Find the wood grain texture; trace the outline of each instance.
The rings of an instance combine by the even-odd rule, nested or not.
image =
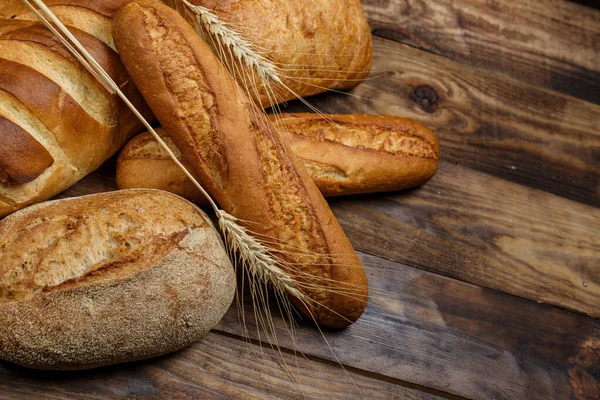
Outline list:
[[[294,399],[310,398],[355,399],[365,398],[378,399],[437,400],[438,396],[396,383],[383,381],[357,372],[346,373],[338,366],[316,360],[299,359],[288,353],[278,354],[273,351],[242,340],[210,332],[200,341],[182,351],[154,359],[78,372],[54,372],[30,370],[0,362],[0,399],[28,398],[43,399],[121,399],[125,398],[154,399],[273,399],[277,398]],[[292,382],[281,366],[285,361],[297,382]]]
[[[480,68],[501,73],[531,84],[551,89],[600,104],[600,11],[595,9],[561,0],[528,1],[520,0],[442,0],[438,1],[416,0],[363,0],[363,6],[374,34],[408,44]]]
[[[382,257],[529,299],[575,310],[600,318],[600,272],[598,262],[600,258],[600,213],[597,208],[581,204],[539,191],[490,177],[464,167],[442,162],[437,174],[428,184],[417,190],[410,192],[342,200],[332,203],[335,214],[357,249]]]
[[[362,260],[368,272],[372,296],[366,311],[359,321],[344,331],[327,331],[326,336],[337,356],[343,364],[473,399],[588,399],[575,393],[590,395],[598,386],[600,359],[594,357],[600,350],[600,322],[581,315],[468,284],[372,256],[362,255]],[[299,350],[309,355],[334,360],[316,328],[303,324],[297,331],[296,340]],[[231,309],[218,328],[237,335],[242,332],[236,313]],[[281,321],[276,319],[277,335],[282,346],[294,348]],[[256,327],[248,322],[249,335],[256,335]],[[246,322],[254,320],[247,306]]]
[[[437,134],[440,141],[440,159],[460,164],[506,179],[585,203],[600,207],[600,106],[474,68],[407,46],[374,38],[374,69],[381,72],[355,89],[351,98],[344,94],[315,96],[309,100],[325,113],[337,112],[393,115],[409,117],[425,124]],[[306,111],[305,106],[296,101],[285,111]]]

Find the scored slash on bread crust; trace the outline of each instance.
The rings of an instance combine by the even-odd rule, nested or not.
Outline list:
[[[71,280],[79,278],[116,262],[134,262],[148,253],[148,247],[192,227],[204,227],[209,226],[203,215],[190,204],[182,201],[174,203],[170,212],[164,213],[162,209],[164,202],[176,200],[174,196],[158,192],[137,190],[100,195],[33,206],[5,219],[1,224],[2,250],[0,257],[0,302],[24,298]],[[87,204],[93,204],[94,209],[88,209]]]
[[[4,117],[0,117],[0,132],[2,132],[2,137],[0,145],[0,169],[4,170],[11,183],[26,183],[35,179],[54,163],[54,158],[39,141],[38,141],[20,127]],[[29,157],[33,152],[37,156]]]
[[[142,125],[128,109],[106,91],[76,60],[33,15],[20,0],[0,3],[0,103],[11,107],[0,107],[0,116],[21,128],[18,132],[22,137],[9,143],[0,142],[5,154],[8,148],[23,144],[20,151],[28,155],[22,164],[4,155],[0,161],[0,217],[32,204],[49,198],[67,188],[97,168],[124,144],[129,137],[142,129]],[[115,80],[142,114],[152,121],[152,114],[131,81],[112,46],[106,35],[110,35],[110,23],[102,27],[100,21],[109,22],[117,8],[130,0],[114,0],[93,2],[73,0],[52,0],[45,2],[58,11],[63,19],[74,23],[83,30],[70,26],[70,30]],[[26,136],[32,137],[39,145],[30,140],[28,145],[25,141]],[[48,162],[48,153],[53,159],[53,164]]]
[[[156,115],[186,158],[193,174],[197,176],[225,211],[240,219],[248,229],[275,240],[274,250],[288,267],[287,272],[306,287],[305,292],[313,303],[307,305],[317,322],[326,326],[343,327],[356,320],[363,313],[367,298],[366,276],[356,254],[321,194],[261,111],[254,107],[209,48],[178,13],[158,2],[140,0],[131,3],[119,10],[114,20],[113,31],[116,44],[124,64]],[[340,294],[344,285],[350,285],[355,291],[351,297]],[[223,157],[224,164],[215,164],[214,152]],[[197,143],[208,143],[209,148],[202,151],[197,150]],[[282,252],[293,248],[296,254]],[[219,140],[207,140],[216,134]]]
[[[348,114],[328,114],[296,113],[288,114],[284,113],[274,116],[273,120],[280,124],[286,132],[306,137],[317,141],[338,143],[347,147],[402,156],[412,156],[427,159],[437,160],[439,156],[439,146],[433,132],[423,125],[411,119],[398,117]]]
[[[216,231],[206,216],[196,207],[184,200],[166,192],[150,190],[128,190],[42,203],[18,212],[0,222],[0,286],[0,357],[24,366],[46,369],[80,369],[152,357],[179,349],[197,340],[218,322],[233,300],[236,279],[231,264]]]

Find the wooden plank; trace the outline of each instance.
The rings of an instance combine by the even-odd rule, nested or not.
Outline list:
[[[420,189],[409,192],[340,200],[331,203],[334,213],[357,249],[392,260],[526,298],[575,310],[600,318],[600,213],[598,209],[515,184],[496,179],[444,161],[434,179]]]
[[[344,364],[473,399],[548,399],[591,399],[594,393],[600,393],[600,358],[596,356],[600,350],[600,323],[587,317],[549,306],[543,305],[498,292],[478,287],[372,256],[362,255],[362,259],[367,268],[372,293],[366,312],[357,323],[342,331],[327,331],[326,336],[340,361]],[[296,332],[295,342],[305,354],[334,360],[315,327],[302,324]],[[218,329],[237,334],[242,332],[236,312],[231,309]],[[280,344],[293,349],[293,344],[279,318],[275,323]],[[256,338],[256,329],[251,312],[247,311],[248,332]]]
[[[282,358],[270,349],[259,350],[259,346],[240,340],[211,332],[197,343],[177,353],[153,359],[87,371],[67,372],[55,372],[30,370],[0,362],[0,399],[30,398],[41,399],[60,399],[69,398],[86,399],[129,398],[162,399],[184,398],[189,399],[214,399],[233,398],[256,399],[278,398],[293,399],[309,398],[356,399],[364,398],[384,399],[431,400],[442,399],[435,395],[393,382],[382,381],[358,372],[351,372],[347,375],[341,368],[329,363],[298,358],[291,354],[283,353]],[[280,365],[284,360],[297,382],[292,381]]]
[[[334,112],[396,115],[411,117],[428,125],[435,131],[441,141],[441,159],[458,163],[493,175],[589,204],[600,206],[600,106],[525,84],[500,75],[486,72],[398,43],[374,38],[374,70],[385,72],[358,86],[352,93],[358,97],[329,93],[311,98],[311,102],[324,112]],[[295,102],[286,109],[292,111],[306,109],[301,103]]]
[[[440,0],[436,1],[418,0],[363,0],[363,5],[374,34],[408,44],[468,64],[484,69],[501,73],[531,84],[551,89],[600,104],[600,11],[562,0],[529,1],[525,0]]]

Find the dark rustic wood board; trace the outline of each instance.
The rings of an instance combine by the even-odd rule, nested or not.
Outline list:
[[[513,77],[530,84],[551,89],[600,104],[600,11],[562,0],[440,0],[436,1],[420,0],[362,0],[374,34],[399,41],[467,64]]]
[[[435,178],[420,189],[405,193],[362,197],[332,203],[335,213],[357,248],[368,253],[504,292],[600,317],[600,273],[598,261],[600,257],[600,213],[597,208],[567,200],[563,198],[485,175],[455,164],[442,162]]]
[[[573,393],[600,393],[596,355],[600,348],[600,321],[553,307],[541,305],[499,292],[479,287],[372,256],[362,255],[372,290],[371,298],[365,313],[357,323],[342,332],[330,331],[325,333],[338,359],[346,365],[473,399],[567,399]],[[334,360],[331,352],[314,327],[307,325],[297,330],[296,337],[299,350],[313,356]],[[242,332],[236,311],[232,309],[218,328],[241,336]],[[279,341],[287,348],[294,348],[283,323],[277,323]],[[256,335],[251,312],[246,306],[249,334]],[[592,364],[587,366],[583,360],[592,358]]]
[[[312,98],[312,103],[325,112],[388,114],[411,117],[431,127],[440,138],[442,159],[486,172],[495,176],[596,206],[600,206],[600,106],[518,81],[502,75],[481,70],[408,46],[375,37],[374,50],[373,78],[362,84],[352,92],[356,97],[326,94]],[[294,103],[287,110],[306,109],[301,103]]]
[[[293,344],[277,314],[274,321],[286,364],[294,366],[295,384],[282,370],[278,353],[245,340],[234,307],[214,330],[198,343],[182,351],[155,359],[83,372],[39,372],[0,363],[0,398],[291,398],[492,399],[600,399],[600,322],[584,314],[600,316],[600,32],[600,11],[562,0],[440,0],[363,0],[375,35],[374,47],[374,77],[353,91],[358,98],[330,93],[310,100],[325,112],[360,112],[409,116],[431,126],[441,140],[442,158],[437,176],[424,187],[410,191],[330,200],[330,204],[366,266],[372,294],[365,316],[347,330],[325,332],[333,351],[349,373],[341,369],[315,327],[301,320]],[[114,159],[59,197],[115,190]],[[257,339],[255,328],[249,324],[250,337]],[[293,353],[296,346],[309,360]]]
[[[346,372],[335,365],[317,360],[300,359],[287,352],[281,355],[270,349],[262,349],[258,346],[243,340],[211,332],[201,341],[179,352],[149,360],[101,368],[90,371],[67,372],[33,371],[0,362],[0,399],[26,398],[37,399],[62,399],[68,397],[83,399],[128,398],[151,399],[216,399],[231,398],[260,399],[275,398],[298,399],[306,398],[355,399],[365,398],[378,399],[437,400],[441,397],[397,383],[390,382],[353,371]],[[296,381],[291,380],[281,367],[285,361]]]

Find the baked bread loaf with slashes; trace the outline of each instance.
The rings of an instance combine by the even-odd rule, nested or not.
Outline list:
[[[177,12],[157,1],[135,0],[120,9],[114,18],[113,31],[116,45],[123,62],[141,92],[159,120],[187,161],[191,171],[224,210],[235,217],[258,237],[274,242],[273,253],[305,299],[290,295],[290,299],[308,317],[327,327],[345,327],[358,319],[366,306],[368,290],[365,272],[353,248],[325,200],[296,157],[270,121],[241,90],[222,64],[186,21]]]
[[[0,217],[37,202],[47,199],[64,190],[97,168],[123,145],[129,137],[141,131],[143,126],[125,106],[100,85],[21,1],[8,1],[0,5],[0,138]],[[92,1],[74,0],[49,0],[45,2],[51,8],[118,84],[134,104],[148,119],[153,120],[152,114],[128,76],[115,50],[111,32],[112,14],[129,0]]]

